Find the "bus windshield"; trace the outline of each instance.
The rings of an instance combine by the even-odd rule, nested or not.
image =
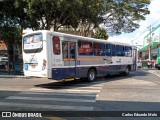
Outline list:
[[[41,52],[43,48],[42,42],[43,44],[42,39],[42,34],[33,34],[31,35],[26,36],[23,38],[23,42],[24,44],[23,45],[25,54],[26,53],[30,53]]]

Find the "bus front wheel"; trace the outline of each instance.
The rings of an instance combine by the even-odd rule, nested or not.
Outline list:
[[[96,78],[96,71],[94,69],[90,69],[88,72],[87,79],[87,81],[91,82],[95,80]]]

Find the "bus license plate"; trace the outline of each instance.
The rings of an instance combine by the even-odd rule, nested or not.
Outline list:
[[[31,65],[32,68],[35,68],[35,65]]]

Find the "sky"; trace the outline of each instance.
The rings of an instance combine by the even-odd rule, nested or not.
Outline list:
[[[160,0],[151,0],[151,2],[149,6],[150,14],[146,16],[146,20],[140,21],[140,28],[131,33],[128,33],[117,36],[109,37],[109,39],[107,40],[112,41],[121,42],[125,43],[129,43],[137,45],[143,45],[144,36],[145,36],[149,33],[149,29],[146,28],[150,26],[155,27],[160,24]]]

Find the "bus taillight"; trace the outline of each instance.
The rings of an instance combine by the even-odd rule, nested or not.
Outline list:
[[[46,67],[46,61],[47,60],[43,59],[42,69],[43,71]]]

